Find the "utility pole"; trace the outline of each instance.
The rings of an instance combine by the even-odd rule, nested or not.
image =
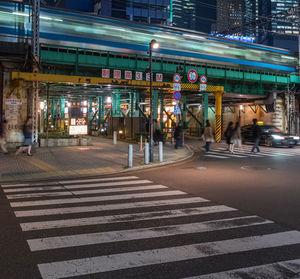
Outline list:
[[[32,29],[31,46],[32,56],[33,62],[32,69],[34,73],[38,73],[39,71],[39,36],[40,14],[40,0],[32,0]],[[39,88],[39,84],[37,81],[33,81],[32,92],[32,118],[33,122],[32,127],[32,141],[37,144],[38,138],[38,104]],[[48,106],[47,109],[48,111]]]

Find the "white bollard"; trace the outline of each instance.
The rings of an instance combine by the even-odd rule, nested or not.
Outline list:
[[[159,144],[159,161],[162,162],[163,162],[163,142],[160,141]]]
[[[145,153],[144,157],[145,155],[144,161],[145,165],[149,164],[149,143],[145,143],[145,151],[144,155]]]
[[[131,144],[129,144],[128,149],[128,166],[129,168],[133,167],[133,145]]]
[[[115,144],[116,146],[117,142],[117,133],[115,130],[113,133],[113,144]]]

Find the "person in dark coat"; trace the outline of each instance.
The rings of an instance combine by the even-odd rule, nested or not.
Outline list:
[[[253,119],[252,136],[253,136],[254,144],[251,151],[253,154],[255,149],[258,151],[256,152],[260,152],[259,145],[260,138],[261,134],[261,129],[259,125],[257,125],[257,119]]]
[[[182,129],[180,125],[177,125],[175,129],[174,135],[175,143],[175,149],[179,149],[177,148],[182,146],[181,140],[182,142]]]
[[[230,150],[228,151],[233,152],[233,144],[232,139],[234,132],[233,123],[234,122],[230,121],[227,128],[225,132],[226,142],[228,146],[227,145],[227,150]]]

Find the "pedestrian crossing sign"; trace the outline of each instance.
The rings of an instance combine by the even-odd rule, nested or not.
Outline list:
[[[176,104],[174,108],[174,113],[175,115],[179,115],[181,112],[178,104]]]

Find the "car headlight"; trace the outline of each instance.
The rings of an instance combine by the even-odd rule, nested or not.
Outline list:
[[[273,138],[277,140],[282,140],[285,138],[283,136],[277,135],[272,135]]]
[[[299,140],[299,136],[294,136],[293,139],[295,140]]]

